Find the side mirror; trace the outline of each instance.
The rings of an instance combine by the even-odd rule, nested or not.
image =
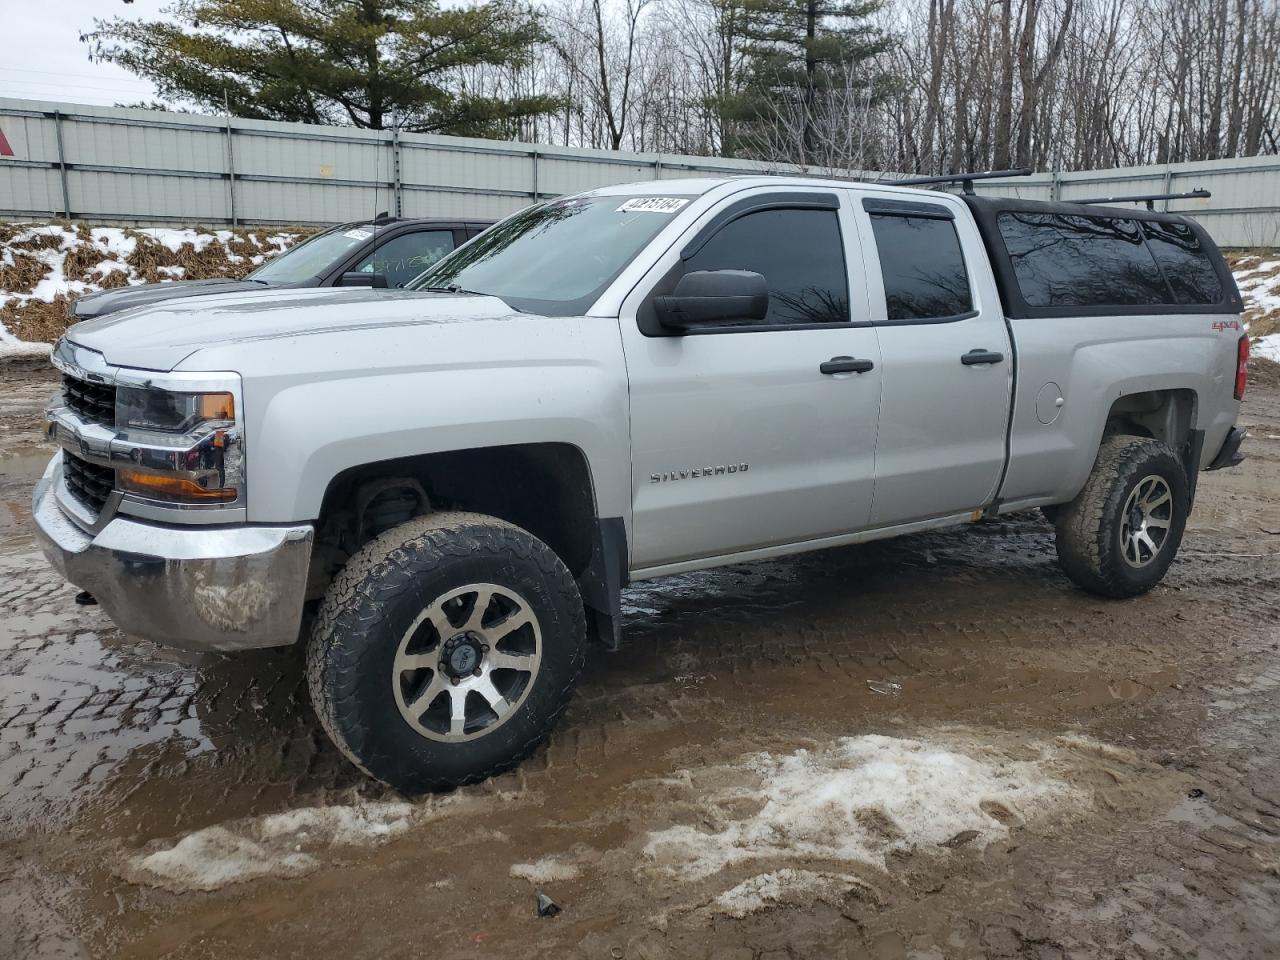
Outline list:
[[[384,289],[389,287],[387,277],[384,273],[371,272],[347,272],[343,274],[336,285],[344,287],[368,287]]]
[[[769,305],[767,285],[763,276],[754,272],[738,270],[696,271],[685,274],[677,283],[672,294],[654,298],[655,311],[662,325],[670,330],[684,331],[701,324],[735,321],[759,321],[766,317]]]

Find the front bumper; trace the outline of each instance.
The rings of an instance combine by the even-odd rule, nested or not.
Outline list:
[[[298,638],[313,537],[312,526],[168,526],[136,521],[117,515],[95,534],[87,533],[64,513],[55,496],[61,477],[61,453],[55,455],[33,494],[33,512],[38,540],[47,559],[67,580],[94,595],[111,619],[125,632],[165,646],[201,651],[225,651],[292,644]]]

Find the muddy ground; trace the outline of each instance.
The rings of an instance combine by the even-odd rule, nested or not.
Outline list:
[[[1243,467],[1206,475],[1181,557],[1162,586],[1139,600],[1109,603],[1076,591],[1055,568],[1051,529],[1038,516],[641,584],[628,592],[624,651],[593,653],[578,696],[550,744],[517,771],[490,783],[410,804],[360,777],[328,743],[309,710],[298,658],[292,650],[230,657],[179,655],[124,637],[45,566],[31,540],[27,497],[45,458],[37,412],[52,383],[38,368],[7,368],[0,383],[0,957],[621,958],[1280,957],[1280,380],[1270,366],[1252,387],[1243,418],[1252,435]],[[535,915],[536,889],[564,908],[557,917]],[[849,759],[860,750],[884,757],[879,766]]]

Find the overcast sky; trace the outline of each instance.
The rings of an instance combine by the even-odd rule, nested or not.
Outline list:
[[[88,62],[88,46],[78,40],[81,33],[91,30],[94,17],[107,18],[118,14],[139,18],[153,18],[170,0],[137,0],[127,5],[120,0],[0,0],[0,96],[101,105],[157,100],[152,85],[115,66]]]

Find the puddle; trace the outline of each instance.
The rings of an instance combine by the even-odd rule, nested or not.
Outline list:
[[[30,507],[31,497],[36,481],[42,476],[52,454],[47,450],[35,450],[0,459],[0,555],[20,549],[30,536]]]

